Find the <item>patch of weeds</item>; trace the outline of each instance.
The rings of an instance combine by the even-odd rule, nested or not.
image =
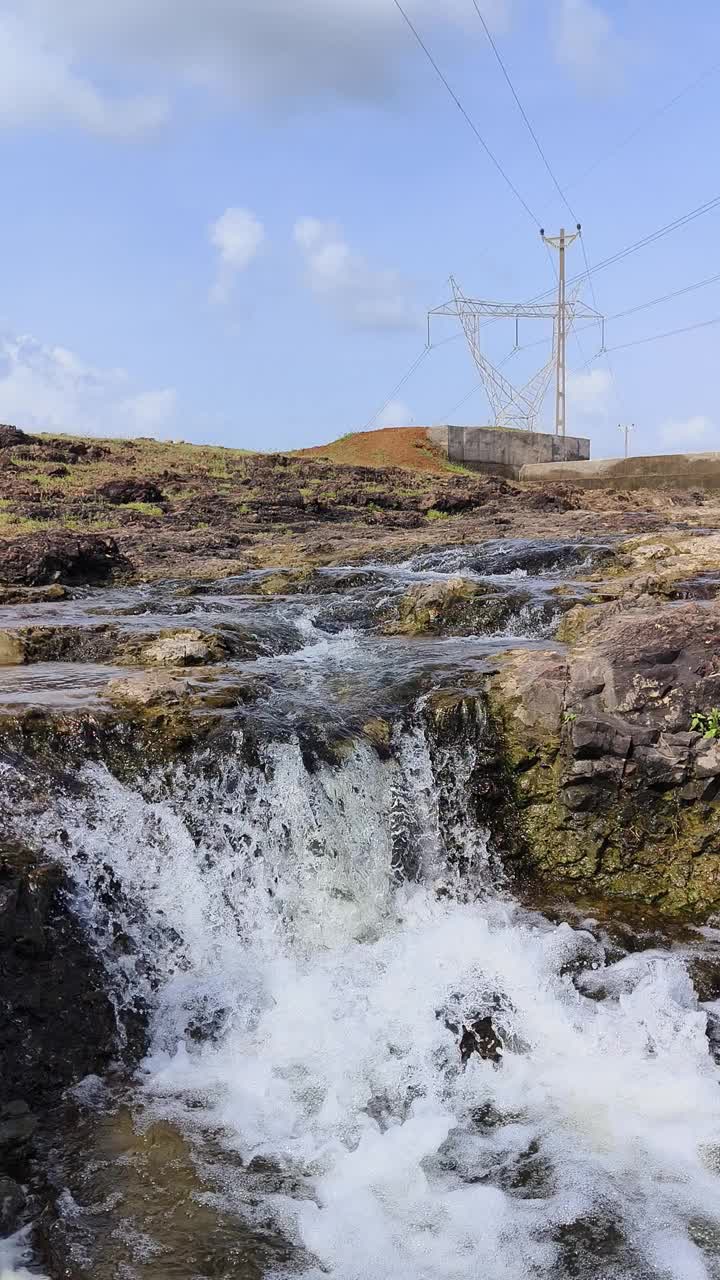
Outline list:
[[[714,706],[708,713],[696,712],[692,715],[690,725],[691,730],[701,733],[704,739],[715,739],[720,738],[720,708]]]
[[[464,465],[447,461],[443,463],[443,470],[455,474],[473,477],[477,477],[477,473]]]
[[[121,504],[122,510],[127,511],[133,511],[139,514],[155,517],[162,517],[164,514],[163,510],[158,505],[147,502],[137,501],[124,504]]]
[[[444,520],[449,518],[449,513],[435,508],[432,508],[426,512],[426,519],[432,522],[440,520]]]

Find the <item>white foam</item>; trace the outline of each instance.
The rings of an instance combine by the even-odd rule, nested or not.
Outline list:
[[[258,1207],[236,1172],[224,1192],[245,1216],[271,1217],[313,1259],[302,1272],[307,1280],[460,1280],[480,1276],[509,1280],[583,1273],[566,1269],[561,1239],[605,1230],[618,1243],[593,1276],[706,1280],[719,1274],[708,1240],[719,1230],[720,1093],[700,1011],[682,961],[656,951],[606,970],[605,1000],[590,998],[576,989],[571,974],[583,963],[600,982],[598,947],[590,935],[528,915],[496,888],[467,808],[468,763],[461,752],[441,770],[418,729],[403,742],[398,761],[383,762],[362,747],[340,768],[305,772],[297,746],[274,747],[260,771],[231,756],[221,777],[198,761],[167,785],[158,777],[140,794],[96,767],[92,774],[94,799],[81,817],[76,800],[60,815],[68,840],[57,848],[87,885],[88,911],[100,927],[104,910],[95,885],[110,860],[128,898],[123,924],[160,979],[152,1051],[145,1067],[145,1093],[155,1109],[182,1123],[214,1131],[246,1161],[261,1155],[292,1175],[303,1194],[278,1189]],[[489,1015],[504,1049],[499,1066],[473,1055],[464,1069],[454,1027]],[[451,862],[460,840],[486,879],[486,894],[469,901],[452,891]],[[419,883],[399,883],[392,863],[402,836],[418,855]],[[205,1019],[216,1033],[199,1045],[185,1033],[192,1018]],[[142,983],[134,958],[123,962],[128,982]]]
[[[29,1271],[23,1264],[31,1260],[31,1251],[27,1238],[27,1232],[23,1230],[10,1237],[0,1240],[0,1280],[48,1280],[48,1278],[36,1271]]]

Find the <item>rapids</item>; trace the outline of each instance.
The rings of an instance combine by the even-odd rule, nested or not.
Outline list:
[[[137,1077],[121,1093],[137,1130],[180,1133],[202,1178],[190,1197],[249,1242],[240,1262],[181,1263],[154,1234],[151,1207],[123,1198],[122,1179],[82,1207],[66,1190],[65,1217],[104,1225],[118,1252],[98,1253],[89,1272],[103,1280],[167,1280],[175,1276],[297,1276],[299,1280],[440,1280],[592,1277],[601,1280],[711,1280],[720,1276],[720,1097],[718,1067],[709,1051],[707,1026],[715,1011],[699,1003],[683,955],[671,947],[614,956],[594,918],[559,925],[517,899],[478,816],[472,794],[484,724],[452,744],[433,737],[422,694],[395,720],[391,749],[383,754],[357,738],[337,761],[309,760],[291,726],[276,740],[252,741],[239,726],[220,752],[205,747],[185,762],[123,778],[99,761],[88,762],[49,808],[17,790],[17,761],[4,765],[18,830],[67,866],[77,886],[77,906],[105,957],[117,1006],[149,1010],[149,1045]],[[321,654],[281,655],[275,662],[305,667],[305,699],[319,655],[322,674],[311,695],[326,701],[338,643],[364,653],[356,637],[341,632]],[[115,1106],[101,1081],[88,1081],[77,1094],[99,1126]],[[460,1039],[485,1019],[497,1051],[461,1053]],[[413,571],[457,570],[453,564],[416,564]]]

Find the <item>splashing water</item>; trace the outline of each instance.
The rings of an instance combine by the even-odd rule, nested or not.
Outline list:
[[[707,1280],[720,1276],[720,1092],[705,1033],[705,1019],[682,961],[655,952],[641,964],[607,967],[604,1000],[581,980],[606,964],[602,946],[589,932],[551,924],[512,901],[472,817],[468,788],[471,746],[439,750],[417,724],[400,736],[391,760],[356,745],[341,765],[306,772],[297,743],[274,745],[249,764],[241,742],[220,761],[209,753],[185,767],[129,787],[95,764],[84,772],[87,804],[60,806],[57,852],[80,883],[83,909],[97,937],[124,936],[133,944],[106,954],[123,999],[141,991],[153,1007],[152,1046],[141,1076],[146,1106],[190,1131],[219,1134],[224,1150],[275,1170],[275,1183],[259,1203],[238,1174],[217,1173],[224,1199],[244,1220],[273,1221],[298,1248],[298,1269],[304,1280],[460,1280],[480,1276],[514,1280],[543,1276]],[[459,1036],[489,1018],[498,1052],[461,1054]],[[47,824],[40,837],[52,845],[54,828]]]

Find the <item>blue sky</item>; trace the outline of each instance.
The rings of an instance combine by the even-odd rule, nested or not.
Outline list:
[[[394,398],[391,391],[423,348],[425,310],[446,298],[451,271],[470,295],[519,301],[552,286],[552,269],[535,224],[494,169],[390,0],[67,0],[0,0],[0,144],[3,238],[0,369],[0,419],[28,427],[105,434],[144,434],[275,450],[323,441],[370,423],[488,422],[490,412],[481,390],[450,412],[478,381],[464,341],[453,341],[431,352]],[[682,9],[672,0],[477,0],[558,179],[583,224],[589,261],[596,262],[720,193],[716,163],[720,94],[720,11],[714,0],[697,0]],[[570,342],[569,430],[591,436],[595,457],[619,452],[618,421],[634,421],[633,452],[719,448],[718,326],[596,358],[599,337],[591,331]],[[538,220],[551,231],[572,220],[539,159],[470,0],[407,0],[406,10],[470,115]],[[720,271],[719,210],[594,276],[598,305],[608,316]],[[720,283],[606,326],[609,348],[720,315]],[[498,361],[514,344],[511,321],[487,334],[487,355]],[[504,370],[520,382],[543,360],[542,346],[514,357]],[[548,331],[527,321],[520,338],[528,343]],[[438,323],[436,338],[453,336],[453,320]],[[547,396],[542,422],[551,425],[552,398]],[[577,245],[568,269],[584,267]]]

